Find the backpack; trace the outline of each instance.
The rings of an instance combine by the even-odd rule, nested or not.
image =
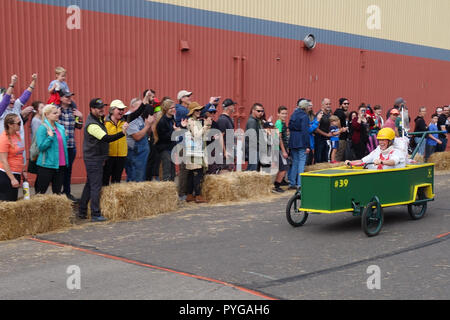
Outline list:
[[[35,133],[33,136],[32,143],[30,147],[30,160],[34,162],[36,161],[38,157],[40,152],[38,147],[37,144],[36,138],[37,132],[35,132]],[[45,123],[41,123],[48,129],[49,129],[47,125]]]
[[[39,151],[36,140],[36,132],[33,136],[32,143],[30,147],[30,160],[32,161],[36,161],[39,154]]]

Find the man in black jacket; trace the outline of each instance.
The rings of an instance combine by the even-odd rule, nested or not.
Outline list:
[[[426,107],[420,107],[418,116],[416,117],[414,121],[415,123],[415,127],[414,132],[423,132],[428,131],[428,128],[424,119],[426,114]],[[426,139],[424,139],[421,144],[418,153],[423,156],[424,156],[425,153]],[[416,136],[414,137],[416,145],[419,144],[420,140],[421,140],[421,136]]]
[[[262,118],[264,111],[263,105],[259,103],[255,103],[252,107],[250,116],[247,122],[245,130],[246,137],[245,138],[245,157],[248,162],[247,171],[259,171],[261,166],[259,153],[263,138],[260,132],[262,129]]]
[[[109,143],[117,140],[125,136],[126,129],[128,128],[128,123],[123,124],[122,132],[112,135],[108,135],[107,130],[104,124],[104,107],[107,106],[100,98],[95,98],[90,101],[90,113],[85,123],[83,147],[83,154],[87,175],[87,181],[84,187],[81,199],[79,205],[79,212],[78,217],[81,219],[87,219],[87,211],[89,200],[91,203],[91,218],[93,222],[98,222],[108,220],[101,215],[100,204],[100,195],[102,184],[104,162],[108,159],[109,151]]]

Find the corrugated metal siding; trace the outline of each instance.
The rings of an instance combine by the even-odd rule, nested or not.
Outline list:
[[[0,5],[0,25],[4,43],[8,44],[0,59],[1,80],[5,86],[11,74],[16,73],[20,76],[17,94],[28,85],[32,73],[36,72],[40,75],[38,85],[32,99],[48,100],[47,85],[54,77],[54,68],[61,64],[68,69],[68,85],[76,93],[75,100],[83,113],[87,116],[89,99],[100,96],[107,101],[121,98],[127,105],[132,97],[141,96],[143,89],[150,88],[156,89],[158,98],[167,95],[175,98],[179,90],[186,89],[194,92],[193,99],[205,104],[210,96],[219,95],[236,99],[241,106],[235,120],[239,119],[243,128],[252,103],[259,101],[264,104],[268,115],[276,116],[276,110],[279,105],[287,105],[291,113],[299,96],[313,99],[316,111],[324,97],[331,98],[335,110],[339,98],[344,96],[351,100],[353,109],[361,102],[380,104],[386,109],[391,106],[395,98],[402,96],[408,101],[413,117],[421,104],[431,108],[448,102],[448,91],[450,68],[449,62],[344,47],[319,43],[316,49],[310,52],[303,49],[300,41],[196,26],[176,23],[87,11],[82,12],[81,30],[69,30],[65,27],[67,18],[66,8],[11,0],[1,0]],[[84,166],[82,162],[82,132],[76,132],[78,154],[73,176],[74,183],[84,181]],[[131,1],[131,8],[122,2],[117,10],[130,11],[143,9],[143,2]],[[180,39],[188,42],[190,51],[180,52]],[[172,13],[161,11],[159,16],[164,17]],[[260,24],[256,23],[253,27],[257,34]],[[183,17],[171,17],[179,21]]]
[[[448,16],[450,9],[450,0],[376,0],[284,0],[280,1],[268,0],[229,0],[225,1],[217,0],[151,0],[155,2],[176,5],[191,8],[235,15],[321,29],[330,30],[365,36],[436,47],[450,49],[450,39],[446,33],[450,28]],[[378,30],[368,30],[367,25],[368,16],[367,9],[374,4],[381,10],[382,29]]]

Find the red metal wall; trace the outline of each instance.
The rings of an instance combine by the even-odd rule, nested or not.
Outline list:
[[[155,88],[158,97],[168,95],[175,99],[178,90],[187,89],[194,92],[193,99],[201,103],[206,103],[209,97],[215,95],[236,99],[240,105],[241,126],[245,126],[245,119],[253,102],[262,102],[270,114],[275,116],[278,105],[287,105],[292,112],[298,97],[307,97],[312,99],[317,110],[323,97],[332,98],[334,110],[340,97],[348,97],[354,109],[361,102],[380,104],[387,110],[399,95],[407,99],[413,118],[420,106],[425,105],[430,109],[448,102],[448,77],[450,70],[450,62],[320,44],[311,52],[304,50],[299,41],[262,36],[95,12],[82,11],[81,30],[67,30],[66,25],[67,15],[66,8],[7,0],[1,0],[0,5],[0,29],[4,46],[0,62],[0,81],[5,87],[13,73],[20,75],[16,95],[28,85],[32,73],[39,73],[39,81],[32,99],[46,100],[48,83],[54,78],[54,68],[60,64],[68,70],[68,83],[72,91],[76,93],[74,99],[83,113],[87,115],[89,99],[100,96],[105,100],[122,99],[127,105],[134,96],[140,96],[145,88]],[[78,153],[73,175],[73,183],[83,182],[85,174],[82,159],[82,132],[76,132]],[[180,40],[188,41],[190,51],[180,52]]]

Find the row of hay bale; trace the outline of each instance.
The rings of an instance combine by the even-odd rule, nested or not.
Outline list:
[[[27,236],[59,230],[72,226],[73,212],[73,203],[62,195],[35,195],[29,200],[21,200],[14,202],[0,202],[0,241],[9,240]],[[178,196],[177,187],[174,182],[143,182],[139,183],[121,183],[102,188],[101,201],[102,214],[110,221],[135,220],[177,210],[178,206]],[[267,196],[271,193],[272,177],[268,174],[252,172],[235,172],[219,175],[208,175],[203,184],[203,193],[210,203],[226,202]]]
[[[16,202],[0,202],[0,241],[13,239],[25,236],[48,232],[70,227],[73,214],[72,202],[64,196],[52,195],[37,195],[28,200],[20,200]],[[177,210],[178,206],[178,198],[177,187],[174,182],[143,182],[139,183],[124,183],[111,185],[102,189],[101,202],[102,214],[111,221],[133,220],[156,215]],[[202,194],[211,204],[225,202],[231,202],[250,199],[262,199],[271,194],[273,176],[265,173],[249,172],[231,172],[219,175],[207,175],[203,183]],[[437,171],[450,170],[450,152],[433,153],[428,162],[433,162]],[[341,166],[343,163],[323,163],[305,167],[305,172]],[[415,161],[421,161],[420,157],[416,156]]]

